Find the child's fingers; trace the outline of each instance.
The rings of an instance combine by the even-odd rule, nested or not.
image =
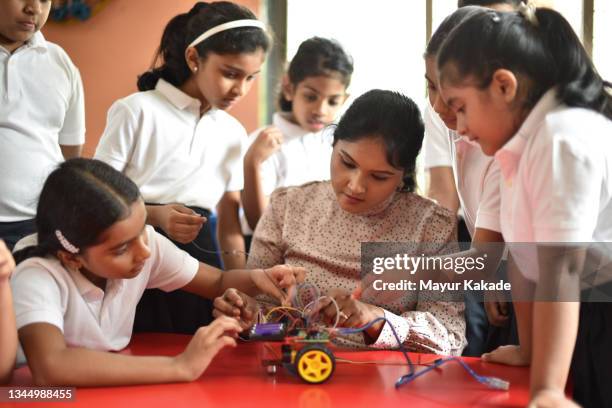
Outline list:
[[[216,338],[220,336],[226,332],[239,332],[242,330],[240,326],[238,321],[234,318],[226,316],[222,316],[211,323],[208,327],[209,328],[208,335],[211,337]]]
[[[286,300],[286,294],[281,289],[279,285],[278,271],[278,267],[276,266],[272,268],[254,271],[253,278],[255,283],[261,292],[268,295],[272,296],[278,300],[282,303]]]
[[[196,233],[196,234],[200,231],[201,227],[201,225],[189,224],[173,224],[170,229],[174,234],[179,235],[188,235]]]
[[[206,217],[201,216],[198,214],[187,214],[175,213],[172,217],[172,221],[177,224],[187,225],[200,226],[204,224],[207,220]]]
[[[236,317],[240,316],[240,309],[236,307],[232,304],[227,301],[222,297],[217,297],[213,302],[214,308],[224,315]]]
[[[210,351],[215,355],[222,349],[226,347],[236,347],[237,345],[236,340],[233,338],[229,336],[222,336],[214,342],[212,346]]]
[[[239,307],[243,307],[246,303],[243,298],[241,293],[235,289],[232,288],[227,290],[226,291],[223,296],[223,298],[231,304],[236,306]]]
[[[246,322],[251,322],[254,316],[254,312],[248,308],[243,308],[245,309],[242,309],[240,314],[241,320],[245,321]]]

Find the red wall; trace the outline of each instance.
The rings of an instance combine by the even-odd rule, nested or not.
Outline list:
[[[177,14],[188,11],[195,2],[191,0],[107,0],[92,17],[84,22],[57,23],[49,21],[42,31],[47,39],[58,44],[64,48],[79,69],[84,83],[87,134],[84,155],[88,157],[92,156],[105,125],[107,110],[115,100],[136,91],[136,77],[150,66],[159,43],[163,29],[168,21]],[[258,126],[258,87],[256,83],[249,93],[230,113],[237,117],[250,132]],[[259,0],[236,0],[258,14],[259,9]]]

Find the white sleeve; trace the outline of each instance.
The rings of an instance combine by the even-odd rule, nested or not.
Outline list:
[[[13,293],[13,299],[16,318],[16,325],[18,330],[27,325],[34,323],[48,323],[57,327],[63,332],[65,305],[62,305],[62,290],[50,272],[39,266],[33,265],[29,265],[16,271],[11,278],[11,285]]]
[[[423,164],[426,170],[435,167],[452,167],[452,160],[450,148],[450,142],[448,129],[443,122],[433,110],[428,102],[423,114],[425,129],[422,152],[423,156]]]
[[[248,138],[245,130],[240,124],[235,131],[237,132],[235,146],[228,149],[228,157],[225,159],[231,163],[229,168],[230,176],[227,184],[226,191],[232,192],[233,191],[241,191],[244,186],[244,179],[243,164],[244,156],[246,152],[248,144]]]
[[[276,165],[277,161],[277,155],[281,152],[279,151],[274,154],[261,164],[260,170],[260,174],[263,191],[266,196],[270,196],[279,186],[278,174]]]
[[[564,130],[562,124],[556,129],[549,124],[544,132],[551,132],[552,143],[540,143],[539,148],[530,152],[528,173],[529,181],[529,204],[532,209],[535,240],[539,242],[591,242],[598,219],[604,166],[601,147],[597,147],[593,141],[576,141],[577,136],[573,134],[563,134]],[[534,137],[545,136],[539,134]]]
[[[158,233],[151,227],[147,225],[148,242],[151,253],[152,266],[147,288],[158,288],[167,292],[182,288],[193,280],[199,268],[199,262],[184,251],[175,246],[174,244],[162,235]]]
[[[77,68],[70,62],[71,88],[71,93],[68,106],[62,127],[60,131],[58,140],[60,145],[74,146],[84,144],[85,140],[85,114],[83,86],[80,74]]]
[[[103,161],[122,173],[131,159],[136,139],[136,135],[139,130],[136,116],[125,102],[119,100],[114,103],[108,111],[106,127],[97,147],[94,158]]]
[[[475,224],[475,228],[480,228],[501,233],[500,214],[500,209],[501,197],[500,193],[501,185],[501,175],[499,165],[496,160],[491,160],[483,179],[482,194],[478,207]]]

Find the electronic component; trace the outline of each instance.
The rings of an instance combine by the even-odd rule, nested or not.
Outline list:
[[[249,333],[249,340],[274,341],[283,341],[286,336],[286,327],[285,323],[261,323],[259,324],[255,324],[251,329]]]

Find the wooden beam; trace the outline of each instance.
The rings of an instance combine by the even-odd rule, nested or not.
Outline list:
[[[425,35],[426,44],[426,46],[430,39],[432,34],[433,16],[433,0],[426,0],[426,37]]]
[[[594,24],[594,0],[583,0],[583,20],[582,25],[583,31],[582,36],[583,44],[588,54],[592,57],[593,46]]]

